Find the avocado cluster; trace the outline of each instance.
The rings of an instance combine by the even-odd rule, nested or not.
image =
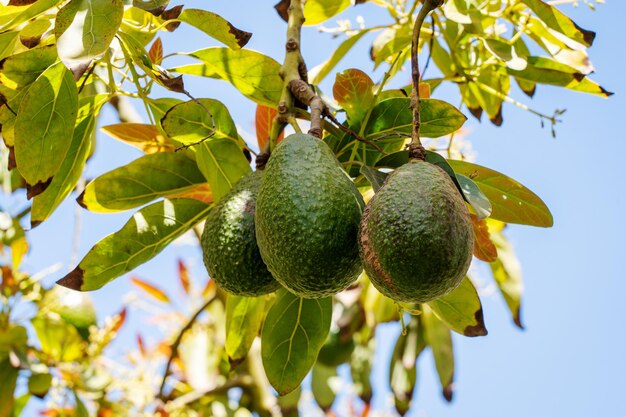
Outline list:
[[[473,246],[473,230],[468,210],[459,192],[447,174],[437,166],[421,161],[407,163],[390,174],[383,185],[366,206],[360,193],[331,150],[323,141],[306,134],[294,134],[284,139],[275,149],[264,170],[248,174],[220,201],[207,218],[202,240],[205,265],[216,283],[227,292],[244,296],[257,296],[273,292],[282,286],[301,298],[318,298],[330,296],[344,290],[356,280],[364,268],[373,284],[380,292],[396,301],[419,303],[430,301],[451,291],[460,284],[470,264]]]

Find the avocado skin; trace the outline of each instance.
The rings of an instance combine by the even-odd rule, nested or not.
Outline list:
[[[270,293],[280,288],[280,284],[274,279],[262,260],[256,241],[255,232],[255,218],[256,200],[263,176],[263,171],[256,171],[247,174],[222,198],[214,209],[208,214],[202,236],[202,245],[204,262],[209,274],[219,287],[231,294],[252,297]]]
[[[362,270],[357,239],[359,223],[364,205],[362,197],[327,145],[320,140],[305,134],[294,134],[284,139],[273,152],[265,169],[265,175],[257,201],[256,223],[257,240],[263,259],[277,281],[294,294],[304,298],[317,298],[329,296],[343,290],[356,280]]]
[[[366,206],[360,226],[359,247],[365,270],[374,286],[384,295],[398,302],[424,303],[440,297],[454,290],[462,281],[470,265],[473,249],[473,231],[469,212],[459,192],[447,174],[441,168],[426,162],[419,161],[406,163],[390,174],[383,185]]]

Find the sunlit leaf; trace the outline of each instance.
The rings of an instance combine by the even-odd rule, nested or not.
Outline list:
[[[313,1],[306,1],[304,9],[305,25],[316,25],[325,21],[337,15],[350,6],[350,0],[315,0]]]
[[[195,27],[215,39],[221,42],[232,49],[240,49],[246,45],[252,35],[251,33],[238,29],[225,19],[217,14],[207,11],[199,9],[184,9],[178,19]]]
[[[498,172],[482,166],[459,160],[448,160],[454,171],[472,179],[480,188],[490,201],[492,206],[491,218],[508,223],[524,224],[542,227],[551,227],[553,223],[552,215],[546,205],[538,196],[518,182]]]
[[[245,96],[257,103],[275,107],[278,105],[283,87],[283,81],[279,74],[281,65],[272,58],[255,51],[245,49],[239,50],[232,50],[228,48],[208,48],[190,53],[189,55],[203,62],[202,64],[192,64],[174,68],[171,70],[180,73],[221,79],[229,82]]]
[[[487,335],[487,330],[484,323],[482,305],[476,289],[470,280],[466,277],[454,291],[440,298],[430,302],[428,304],[439,318],[452,330],[460,334],[471,337]]]
[[[59,316],[47,315],[41,315],[33,318],[32,323],[40,343],[42,352],[54,360],[58,361],[69,362],[76,360],[83,355],[86,344],[76,328],[72,325],[63,320]]]
[[[275,108],[262,105],[257,105],[255,115],[255,124],[257,140],[259,146],[259,150],[263,150],[267,144],[270,134],[273,121],[278,114],[278,112]],[[277,139],[277,144],[284,138],[284,132],[282,132]]]
[[[285,290],[280,290],[265,319],[262,334],[262,359],[266,374],[272,386],[278,391],[279,395],[284,395],[296,389],[309,372],[317,357],[320,350],[328,335],[331,323],[332,301],[331,297],[319,299],[308,299],[300,298]]]
[[[264,317],[266,297],[245,297],[229,294],[226,303],[226,334],[225,349],[232,367],[236,366],[245,359],[255,338],[259,333]]]
[[[122,141],[138,148],[148,154],[167,151],[174,151],[176,146],[173,142],[165,138],[159,131],[157,127],[153,125],[133,123],[119,123],[121,124],[110,125],[102,127],[101,130],[116,139]]]
[[[310,70],[309,74],[310,82],[313,84],[319,84],[343,58],[362,37],[370,31],[366,29],[360,31],[356,34],[343,41],[333,52],[330,58],[314,68]]]
[[[485,220],[479,220],[475,215],[471,215],[474,234],[474,246],[473,253],[476,258],[486,262],[493,262],[498,258],[497,249],[491,239],[489,233],[487,224]]]
[[[72,0],[60,9],[56,16],[54,32],[55,32],[57,50],[60,58],[69,68],[91,61],[106,52],[121,23],[124,11],[124,0]]]
[[[191,282],[188,269],[182,259],[179,259],[177,264],[178,268],[178,277],[182,287],[186,294],[190,294],[191,288]]]
[[[400,25],[398,26],[391,27],[382,31],[373,42],[370,54],[376,68],[382,63],[388,60],[399,52],[411,46],[412,25]]]
[[[198,201],[189,199],[178,199],[174,200],[166,200],[151,204],[135,213],[122,229],[104,238],[91,249],[74,270],[57,282],[71,289],[86,291],[98,289],[110,281],[126,273],[155,256],[175,239],[187,231],[206,216],[211,207]]]
[[[34,2],[24,9],[20,8],[18,12],[11,16],[9,20],[0,25],[0,30],[4,31],[5,29],[17,26],[46,11],[52,8],[61,2],[61,0],[39,0]]]
[[[586,46],[591,46],[595,38],[595,33],[581,28],[567,16],[553,6],[541,0],[522,0],[547,26],[573,40]]]
[[[161,197],[170,197],[193,189],[199,185],[205,183],[205,179],[194,160],[181,153],[168,152],[145,155],[123,166],[101,175],[90,182],[77,200],[83,206],[92,212],[114,212],[135,208]]]
[[[374,102],[373,88],[374,84],[370,77],[362,71],[357,69],[352,68],[337,74],[335,82],[333,86],[333,95],[338,104],[344,108],[348,118],[348,122],[352,125],[358,125]]]
[[[148,55],[153,63],[159,65],[162,63],[163,55],[163,45],[161,39],[162,38],[157,38],[153,43],[150,48],[148,52]]]
[[[150,283],[137,277],[131,277],[130,279],[131,283],[143,291],[154,299],[163,303],[169,303],[170,300],[166,293],[162,290]]]
[[[0,60],[5,58],[11,55],[13,51],[16,41],[20,33],[16,31],[0,33]]]
[[[21,102],[15,122],[15,156],[18,169],[29,187],[29,194],[33,196],[43,192],[59,169],[71,145],[78,106],[77,89],[72,74],[59,62],[45,70],[31,86]]]

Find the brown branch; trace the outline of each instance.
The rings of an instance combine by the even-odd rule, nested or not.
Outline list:
[[[218,298],[217,291],[216,294],[208,298],[202,306],[198,308],[180,331],[174,341],[170,346],[171,351],[164,371],[157,398],[163,401],[164,397],[164,391],[166,380],[169,375],[172,364],[178,353],[178,349],[186,332],[191,329],[202,312],[214,301]]]
[[[428,14],[444,3],[443,0],[425,0],[418,14],[413,28],[411,48],[411,63],[412,83],[411,106],[413,114],[413,121],[412,138],[409,147],[409,157],[413,160],[425,160],[425,150],[421,143],[420,136],[420,128],[421,124],[420,113],[420,106],[419,87],[420,73],[418,61],[419,38],[422,26]]]

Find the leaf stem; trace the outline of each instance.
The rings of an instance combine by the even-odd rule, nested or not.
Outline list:
[[[412,138],[409,147],[409,156],[411,160],[425,160],[425,150],[421,143],[420,136],[420,103],[419,90],[420,72],[418,62],[419,37],[424,21],[429,14],[444,2],[441,0],[425,0],[418,14],[413,28],[411,48],[411,65],[412,83],[411,106],[413,113],[413,121]]]

